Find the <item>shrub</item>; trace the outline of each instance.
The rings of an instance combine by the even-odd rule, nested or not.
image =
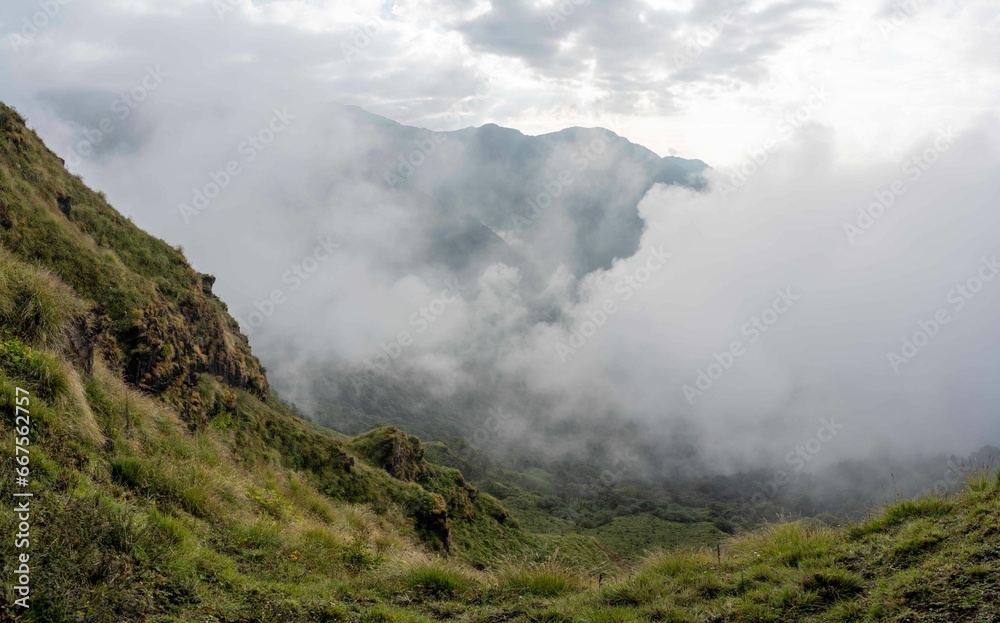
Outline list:
[[[346,569],[352,573],[357,573],[377,567],[382,563],[383,559],[382,554],[374,553],[363,536],[359,535],[354,537],[351,542],[344,550],[342,554],[342,561]]]

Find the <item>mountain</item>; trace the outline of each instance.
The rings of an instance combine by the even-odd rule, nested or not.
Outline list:
[[[349,125],[353,133],[365,136],[353,173],[375,185],[382,185],[427,210],[433,211],[442,222],[428,239],[426,251],[440,263],[462,273],[477,265],[472,256],[481,255],[497,242],[517,238],[518,245],[505,245],[508,251],[525,257],[535,270],[546,273],[562,262],[579,277],[635,253],[644,226],[636,206],[654,184],[680,185],[698,189],[706,187],[701,175],[708,167],[703,161],[660,156],[606,129],[576,127],[537,136],[527,136],[518,131],[493,124],[443,133],[399,124],[356,107],[337,106],[327,112],[334,129]],[[565,231],[562,236],[552,236],[557,225]],[[487,236],[484,227],[499,236]],[[499,258],[498,251],[485,255]]]
[[[352,623],[454,621],[989,621],[1000,616],[1000,531],[1000,478],[974,475],[964,492],[900,502],[861,523],[837,529],[814,519],[775,524],[722,541],[710,508],[637,503],[636,513],[582,528],[542,492],[560,484],[545,470],[504,471],[486,454],[455,443],[427,443],[394,427],[377,427],[352,437],[309,423],[279,399],[209,276],[192,269],[181,251],[141,231],[64,168],[14,110],[0,104],[0,410],[0,435],[6,447],[0,495],[11,502],[0,507],[3,566],[0,620],[30,622],[267,622],[346,621]],[[444,462],[460,466],[510,501],[509,508]],[[647,552],[651,532],[665,551]],[[629,489],[610,486],[603,494],[623,497]]]
[[[696,192],[706,189],[704,161],[661,156],[606,129],[577,127],[532,137],[494,124],[445,132],[409,127],[350,106],[330,106],[309,114],[310,136],[301,138],[301,153],[285,154],[268,174],[295,181],[279,191],[261,191],[253,206],[240,206],[241,213],[263,213],[267,222],[280,215],[299,236],[277,238],[271,244],[295,249],[310,232],[346,227],[339,262],[349,273],[326,277],[323,285],[298,296],[299,317],[324,317],[326,326],[352,323],[351,340],[340,330],[301,333],[302,323],[273,318],[254,335],[259,354],[275,371],[270,380],[314,420],[355,433],[375,424],[397,425],[427,437],[470,436],[489,416],[489,407],[512,406],[512,396],[531,404],[528,433],[545,429],[545,402],[559,399],[529,391],[517,374],[494,375],[531,335],[573,321],[566,310],[582,296],[578,288],[590,277],[636,255],[647,226],[639,205],[653,187],[663,185]],[[446,288],[460,295],[461,302],[426,321],[416,315]],[[401,331],[422,335],[414,346],[398,349],[392,344]],[[237,317],[248,318],[254,309],[243,301]],[[366,293],[347,286],[348,281],[367,284]],[[449,333],[448,338],[427,338],[436,331]],[[600,419],[604,414],[592,413],[578,419]],[[358,310],[375,309],[359,319]]]

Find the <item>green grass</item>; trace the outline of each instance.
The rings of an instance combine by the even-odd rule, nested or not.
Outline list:
[[[553,562],[538,564],[523,564],[511,567],[500,574],[497,581],[502,591],[515,596],[527,595],[526,596],[551,598],[573,592],[582,588],[585,582],[579,571],[571,569]]]
[[[711,546],[720,541],[726,535],[720,531],[710,522],[688,523],[670,522],[648,514],[640,514],[631,516],[617,517],[601,527],[580,530],[581,534],[591,536],[605,544],[617,555],[627,560],[634,560],[641,557],[646,552],[664,548]]]
[[[400,580],[401,586],[412,595],[421,599],[431,599],[454,598],[467,594],[472,590],[474,585],[466,571],[440,563],[430,563],[415,566],[407,570]]]

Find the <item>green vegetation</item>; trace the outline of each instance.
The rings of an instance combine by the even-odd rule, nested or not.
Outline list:
[[[674,502],[655,499],[634,486],[625,484],[604,487],[587,495],[573,495],[573,490],[556,493],[557,484],[566,480],[539,467],[532,467],[520,472],[502,469],[483,452],[471,449],[466,442],[455,439],[447,443],[436,441],[425,444],[428,460],[461,469],[463,475],[475,474],[474,483],[497,497],[525,530],[540,535],[578,535],[591,544],[596,543],[613,559],[632,563],[648,552],[663,548],[713,546],[726,536],[720,526],[732,532],[731,526],[707,509],[682,506]]]
[[[17,386],[31,392],[32,598],[30,611],[12,605],[13,539],[0,539],[4,573],[0,604],[3,620],[31,622],[420,622],[845,621],[990,621],[1000,616],[1000,477],[979,477],[961,494],[899,503],[861,524],[838,530],[807,521],[768,525],[755,532],[726,537],[716,528],[714,511],[665,500],[650,501],[625,486],[601,493],[592,509],[555,494],[561,479],[542,469],[506,474],[486,458],[383,427],[352,438],[306,423],[267,391],[266,379],[235,324],[178,252],[139,231],[66,172],[13,111],[0,105],[0,412],[13,414]],[[19,520],[11,505],[0,505],[0,534],[13,535]],[[0,475],[0,497],[10,500],[15,488],[9,459]],[[13,417],[0,417],[0,439],[13,439]],[[464,463],[482,487],[470,485],[454,462]]]

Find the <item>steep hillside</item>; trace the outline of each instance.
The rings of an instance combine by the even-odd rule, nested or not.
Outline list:
[[[589,534],[558,529],[559,517],[530,516],[523,527],[495,498],[469,484],[458,470],[434,463],[450,451],[387,426],[351,438],[307,423],[270,393],[264,372],[222,302],[211,294],[212,277],[196,273],[177,250],[137,229],[63,168],[14,111],[0,105],[0,411],[0,436],[5,446],[0,488],[0,552],[3,562],[0,620],[43,622],[227,622],[346,621],[360,623],[451,621],[481,622],[780,621],[994,621],[1000,619],[1000,478],[983,476],[960,495],[899,503],[867,522],[839,531],[809,521],[776,525],[726,540],[717,548],[683,548],[648,554],[638,564],[624,564],[596,536],[638,556],[631,534],[655,523],[652,513],[623,526],[613,520]],[[669,547],[695,541],[669,530],[660,544]],[[487,456],[478,464],[457,456],[468,468],[494,474]],[[499,483],[512,501],[527,494],[514,483]]]
[[[467,484],[457,470],[426,464],[419,449],[400,463],[384,463],[369,448],[380,445],[391,450],[400,433],[384,428],[354,441],[306,423],[270,395],[265,374],[223,303],[211,293],[212,277],[191,270],[180,251],[142,232],[74,177],[11,109],[0,107],[0,398],[5,415],[0,432],[13,445],[15,428],[30,441],[30,485],[23,489],[34,493],[30,555],[33,596],[27,620],[131,620],[178,611],[217,613],[221,620],[246,618],[260,603],[280,604],[293,595],[332,595],[338,585],[368,568],[427,559],[435,552],[485,566],[504,556],[536,551],[540,544],[524,533],[497,501]],[[14,540],[4,538],[5,603],[13,603]],[[3,496],[13,500],[15,459],[12,446],[4,452]],[[2,515],[3,534],[13,535],[19,521],[8,505]],[[13,419],[26,389],[31,423]],[[284,611],[289,617],[302,616],[311,597]]]

